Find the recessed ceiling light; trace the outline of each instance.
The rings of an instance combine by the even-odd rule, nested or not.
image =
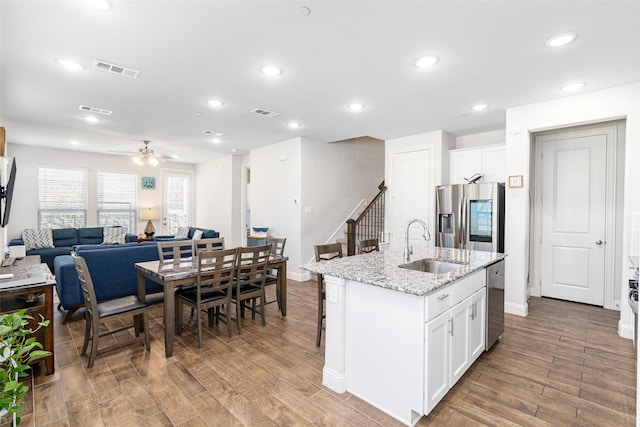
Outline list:
[[[289,128],[296,129],[301,127],[301,124],[297,122],[288,122],[287,125]]]
[[[482,111],[488,108],[489,105],[488,104],[484,104],[480,103],[482,104],[477,104],[471,107],[474,111]]]
[[[222,139],[218,137],[215,137],[211,139],[212,143],[217,144],[218,144],[222,143]]]
[[[179,159],[179,155],[174,154],[170,156],[172,159]]]
[[[577,35],[574,33],[568,32],[570,33],[565,33],[559,34],[548,39],[544,44],[548,47],[558,47],[563,46],[572,42],[576,39]]]
[[[195,112],[195,115],[197,116],[201,116],[204,114],[201,112]]]
[[[297,14],[300,16],[309,16],[311,12],[310,8],[302,6],[297,9]]]
[[[86,5],[96,9],[103,10],[107,10],[110,8],[110,4],[109,0],[82,0],[82,2]]]
[[[80,145],[80,142],[75,140],[70,140],[69,143],[71,145],[77,146]]]
[[[265,75],[273,77],[274,76],[278,76],[282,74],[284,71],[280,68],[276,66],[270,65],[265,65],[260,68],[260,72]]]
[[[96,117],[92,116],[82,116],[83,119],[88,122],[92,123],[96,123],[100,121],[100,119]]]
[[[74,71],[78,71],[83,70],[86,68],[84,66],[76,62],[69,60],[61,58],[59,58],[55,60],[58,64],[68,69]]]
[[[206,100],[206,102],[209,106],[216,107],[220,107],[224,105],[224,102],[220,100],[216,99],[210,99]]]
[[[427,56],[421,57],[414,61],[414,65],[418,68],[422,68],[422,69],[431,67],[435,65],[439,62],[439,58],[436,56],[431,55]]]
[[[561,87],[560,89],[565,92],[571,92],[576,91],[580,89],[585,86],[585,83],[577,82],[578,83],[573,83],[567,84]]]
[[[237,153],[237,149],[233,148],[229,151],[231,151],[231,153]]]
[[[347,108],[351,111],[360,111],[364,109],[365,107],[366,106],[362,103],[355,102],[357,103],[352,103],[347,106]]]

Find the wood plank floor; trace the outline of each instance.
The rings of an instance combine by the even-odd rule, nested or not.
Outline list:
[[[86,370],[86,357],[79,357],[85,323],[78,315],[68,325],[62,325],[62,312],[56,316],[56,374],[45,376],[43,366],[37,366],[34,373],[34,397],[28,400],[22,426],[274,426],[288,425],[359,426],[396,426],[401,424],[349,393],[337,394],[322,386],[323,348],[315,348],[315,282],[289,282],[289,312],[286,318],[279,317],[275,303],[268,306],[266,328],[250,319],[243,320],[243,335],[226,336],[224,324],[206,330],[204,347],[198,350],[196,337],[188,331],[177,339],[173,358],[165,359],[164,354],[161,305],[153,308],[151,355],[136,344],[98,357],[93,369]],[[520,425],[635,426],[636,368],[632,342],[618,337],[616,332],[619,313],[590,306],[548,299],[531,298],[528,318],[506,315],[506,333],[491,351],[484,353],[430,415],[421,419],[417,425]]]

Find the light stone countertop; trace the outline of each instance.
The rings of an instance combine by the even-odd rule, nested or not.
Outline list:
[[[463,264],[462,268],[449,273],[435,274],[397,267],[403,263],[403,250],[389,250],[318,262],[313,261],[299,268],[312,272],[345,279],[419,296],[423,296],[506,257],[506,254],[435,247],[437,248],[414,248],[414,253],[411,257],[411,262],[426,258],[453,263]]]

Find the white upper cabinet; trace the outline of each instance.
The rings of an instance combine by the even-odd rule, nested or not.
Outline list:
[[[503,144],[471,148],[449,150],[450,159],[450,184],[463,184],[467,183],[466,179],[477,173],[483,174],[483,178],[479,182],[505,182],[506,178],[506,146]]]

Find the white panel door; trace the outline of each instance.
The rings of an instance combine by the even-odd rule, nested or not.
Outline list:
[[[469,331],[470,359],[469,363],[471,364],[481,355],[485,348],[486,308],[486,288],[482,288],[482,289],[473,294],[470,301],[471,305],[470,322]]]
[[[433,202],[435,187],[432,177],[431,150],[425,149],[413,151],[396,153],[392,155],[392,168],[390,188],[392,194],[391,201],[391,224],[393,244],[396,248],[403,247],[406,225],[411,219],[418,218],[429,224],[430,217],[434,215],[435,209]],[[409,239],[414,246],[427,244],[422,236],[423,230],[419,224],[414,224],[410,229]]]
[[[426,348],[425,352],[426,358],[425,383],[425,395],[424,414],[428,414],[447,393],[450,387],[449,376],[450,357],[449,353],[450,341],[450,310],[447,311],[426,324],[425,338]]]
[[[470,364],[469,360],[470,354],[469,346],[470,342],[469,337],[469,319],[471,311],[471,297],[469,297],[455,306],[451,310],[451,349],[450,384],[451,386],[459,380],[466,371]]]
[[[542,216],[541,285],[541,295],[545,296],[602,306],[604,302],[604,292],[606,193],[606,154],[607,136],[602,134],[578,136],[567,139],[561,136],[556,140],[542,143]]]

